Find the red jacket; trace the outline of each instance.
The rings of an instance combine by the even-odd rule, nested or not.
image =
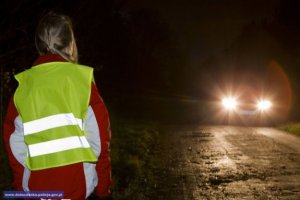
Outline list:
[[[92,83],[91,91],[90,104],[87,115],[86,126],[86,131],[89,135],[91,139],[91,146],[99,155],[96,165],[89,163],[78,163],[65,166],[35,171],[28,170],[25,164],[26,150],[22,130],[23,126],[16,109],[12,97],[9,103],[7,113],[5,118],[3,134],[5,146],[8,153],[10,165],[13,173],[13,188],[16,190],[49,190],[64,191],[64,198],[68,198],[82,200],[89,196],[94,190],[98,197],[105,197],[110,195],[110,187],[112,182],[111,175],[110,148],[110,125],[108,113],[103,101],[94,83]],[[64,59],[58,55],[52,54],[47,54],[40,57],[35,61],[34,65],[56,61],[64,61]]]

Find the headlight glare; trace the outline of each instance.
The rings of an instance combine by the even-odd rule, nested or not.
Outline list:
[[[272,104],[269,100],[262,100],[258,102],[257,105],[258,109],[262,111],[263,111],[267,110],[271,108]]]
[[[228,110],[234,110],[236,108],[237,104],[237,102],[235,98],[231,97],[226,97],[222,99],[222,103],[223,107],[227,109]]]

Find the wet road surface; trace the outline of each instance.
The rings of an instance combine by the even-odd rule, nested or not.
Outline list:
[[[273,199],[296,200],[300,200],[300,138],[271,128],[258,128],[227,126],[201,126],[197,127],[187,126],[170,126],[162,128],[163,136],[160,155],[163,162],[163,168],[160,173],[161,178],[156,191],[156,199],[171,199],[175,200],[200,199],[253,199],[260,200]]]

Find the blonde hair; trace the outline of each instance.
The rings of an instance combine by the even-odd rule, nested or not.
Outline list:
[[[43,55],[49,52],[61,55],[65,59],[71,62],[78,63],[78,55],[76,42],[74,36],[72,23],[70,18],[64,15],[57,14],[52,12],[50,12],[43,17],[40,21],[37,27],[35,38],[36,47],[40,55]]]

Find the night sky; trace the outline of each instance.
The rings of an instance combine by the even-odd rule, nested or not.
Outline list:
[[[229,47],[234,40],[239,36],[244,26],[251,23],[260,23],[264,21],[269,21],[273,20],[279,10],[279,0],[265,1],[254,0],[248,1],[233,0],[225,1],[215,1],[207,0],[197,1],[193,0],[177,1],[162,1],[156,0],[152,1],[132,1],[129,7],[137,9],[143,8],[156,10],[169,25],[172,32],[178,39],[182,47],[188,50],[191,61],[195,60],[200,62],[211,54],[216,54],[224,49]]]
[[[294,103],[298,99],[300,88],[298,82],[300,59],[300,15],[298,11],[300,4],[297,0],[269,0],[265,1],[255,0],[183,0],[179,1],[163,0],[136,0],[62,1],[55,0],[48,1],[19,0],[21,1],[3,1],[0,9],[0,43],[1,49],[0,53],[1,77],[6,93],[11,94],[15,86],[12,75],[30,67],[37,55],[34,45],[34,32],[39,18],[51,10],[68,15],[73,19],[80,57],[80,63],[94,67],[97,84],[106,96],[109,92],[128,91],[138,93],[147,93],[147,91],[155,91],[160,93],[185,95],[198,98],[203,98],[209,96],[209,91],[228,82],[240,81],[251,77],[258,77],[262,80],[266,79],[274,81],[267,84],[275,86],[274,82],[287,84],[283,77],[287,77],[290,87],[293,91]],[[278,72],[272,70],[272,66],[277,66]]]

